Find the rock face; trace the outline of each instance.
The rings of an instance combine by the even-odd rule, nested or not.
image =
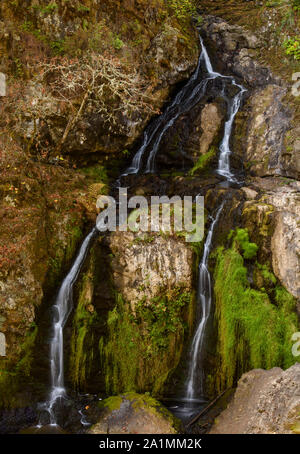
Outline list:
[[[17,391],[18,383],[22,381],[24,394],[30,372],[35,351],[34,346],[39,336],[45,338],[46,333],[40,332],[37,323],[37,313],[42,303],[57,284],[57,280],[70,264],[78,244],[82,237],[85,224],[90,215],[95,218],[96,214],[95,206],[88,195],[90,179],[85,180],[85,175],[74,176],[71,171],[57,167],[51,169],[39,164],[32,165],[30,176],[24,172],[24,164],[16,152],[14,167],[6,166],[1,178],[1,191],[2,199],[0,205],[1,219],[1,230],[0,305],[0,331],[4,333],[6,338],[6,356],[0,358],[0,406],[5,402],[7,406],[16,405],[20,397]],[[69,191],[61,198],[61,191],[68,185]],[[80,203],[80,196],[87,195],[84,205]],[[47,350],[41,356],[46,358]],[[88,215],[87,205],[91,206]],[[45,343],[42,348],[47,348]]]
[[[256,91],[251,97],[249,101],[250,115],[245,142],[245,159],[251,174],[262,176],[278,174],[287,174],[292,175],[299,170],[296,168],[292,169],[291,162],[286,162],[283,157],[284,149],[284,138],[285,134],[289,128],[290,112],[281,102],[287,91],[286,89],[275,85],[268,85],[266,88]],[[288,166],[290,171],[286,170]]]
[[[91,158],[91,154],[120,152],[133,144],[151,117],[156,114],[163,105],[175,84],[188,77],[196,66],[198,50],[197,36],[187,19],[183,23],[168,13],[167,6],[162,2],[138,0],[133,7],[130,3],[116,4],[110,0],[90,2],[84,7],[78,2],[69,7],[61,0],[45,7],[42,1],[29,1],[27,5],[27,25],[12,32],[11,14],[14,7],[7,2],[2,3],[0,13],[7,22],[0,34],[8,40],[0,66],[11,63],[10,47],[14,44],[15,52],[19,52],[19,75],[26,74],[30,80],[22,88],[22,92],[16,93],[17,87],[13,87],[16,103],[10,112],[11,119],[17,111],[15,129],[21,138],[30,143],[30,148],[40,153],[51,152],[52,147],[56,148],[56,152],[71,156],[72,160],[81,161]],[[23,62],[24,49],[28,60]],[[32,52],[27,50],[32,46]],[[27,47],[22,48],[24,42]]]
[[[298,363],[284,371],[279,368],[274,368],[268,371],[257,369],[251,371],[243,375],[239,381],[233,400],[228,407],[218,418],[210,433],[215,434],[286,434],[299,433],[300,421],[300,364]]]
[[[300,239],[298,226],[300,218],[299,205],[299,182],[282,178],[273,178],[257,179],[253,180],[253,187],[262,195],[256,200],[247,202],[244,207],[245,222],[253,234],[259,230],[261,238],[265,238],[262,245],[265,257],[269,255],[275,275],[292,295],[299,300],[300,294],[300,289],[299,285],[300,279],[299,256]]]
[[[175,237],[164,237],[159,235],[127,232],[115,232],[110,239],[110,246],[114,257],[111,263],[115,288],[121,293],[130,304],[133,311],[138,302],[144,299],[148,302],[152,299],[160,295],[164,291],[170,291],[178,286],[184,291],[191,292],[193,280],[193,251],[189,245]]]
[[[239,78],[248,90],[246,97],[249,98],[245,105],[244,109],[247,113],[247,119],[240,131],[237,131],[237,136],[241,136],[240,140],[235,139],[235,150],[242,158],[247,169],[254,176],[279,175],[295,178],[299,178],[299,159],[297,123],[297,117],[291,106],[286,104],[283,100],[286,96],[290,88],[288,83],[279,77],[273,75],[270,67],[262,66],[259,62],[259,51],[261,44],[257,36],[243,27],[235,25],[230,25],[222,19],[212,16],[206,16],[202,28],[203,32],[216,55],[215,62],[221,64],[222,70]],[[244,149],[244,153],[240,151]]]
[[[107,399],[100,404],[104,410],[97,423],[93,425],[89,431],[92,434],[177,434],[178,423],[169,411],[164,408],[155,400],[147,396],[131,393],[129,393],[121,396],[113,397]]]
[[[116,394],[123,391],[151,392],[154,396],[161,395],[170,375],[178,365],[184,345],[184,341],[192,326],[195,295],[193,282],[196,257],[190,245],[182,238],[155,233],[150,236],[141,232],[135,233],[118,232],[110,234],[109,245],[111,252],[111,264],[112,282],[116,296],[115,307],[108,313],[108,335],[96,343],[100,345],[100,355],[102,364],[101,373],[105,375],[106,390],[107,394]]]
[[[272,76],[269,69],[261,67],[257,61],[255,61],[253,50],[260,47],[260,42],[257,36],[243,27],[236,25],[231,25],[220,18],[212,16],[206,16],[202,26],[202,30],[215,47],[219,56],[222,50],[222,55],[221,60],[223,65],[230,71],[243,80],[253,88],[259,86],[264,86],[274,80],[274,76]]]

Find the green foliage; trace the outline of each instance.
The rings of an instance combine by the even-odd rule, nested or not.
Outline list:
[[[119,410],[123,400],[121,396],[112,396],[100,402],[99,401],[98,406],[101,408],[106,408],[110,410],[110,411]]]
[[[174,12],[176,17],[181,20],[185,20],[190,17],[191,17],[196,14],[196,8],[195,4],[193,0],[167,0],[169,5],[173,10]]]
[[[200,156],[197,162],[194,167],[189,171],[190,175],[194,176],[195,173],[198,173],[203,171],[206,170],[209,165],[215,156],[216,155],[216,151],[215,147],[211,147],[209,151],[206,153]]]
[[[50,42],[50,47],[55,55],[62,55],[64,52],[64,40],[55,40]]]
[[[46,15],[52,14],[54,11],[58,9],[58,5],[54,2],[49,3],[48,5],[41,9],[41,12]]]
[[[241,248],[243,252],[243,257],[246,259],[251,259],[255,257],[257,253],[258,247],[256,244],[249,241],[249,237],[247,229],[244,229],[238,228],[234,237],[234,241],[238,243]]]
[[[168,335],[171,333],[176,333],[177,329],[182,328],[182,319],[181,312],[183,307],[189,305],[191,297],[190,293],[186,292],[182,292],[181,288],[176,288],[171,296],[165,295],[158,297],[152,299],[150,305],[144,300],[139,302],[136,308],[136,313],[137,321],[146,321],[148,332],[154,344],[158,347],[167,348],[168,344]]]
[[[257,263],[257,268],[260,270],[265,281],[268,281],[272,283],[272,284],[276,284],[277,281],[275,275],[270,271],[268,266],[264,264],[264,265]]]
[[[286,50],[286,54],[293,57],[296,60],[300,60],[300,37],[294,37],[284,41],[284,46]]]
[[[218,379],[220,389],[232,386],[242,373],[253,368],[263,368],[267,369],[277,366],[287,368],[296,362],[291,351],[291,336],[297,329],[298,320],[295,310],[295,300],[282,286],[276,285],[276,304],[272,304],[270,297],[264,289],[258,290],[251,287],[247,277],[247,271],[243,258],[237,250],[235,240],[232,246],[228,251],[221,247],[217,251],[217,260],[214,275],[215,280],[216,314],[218,322],[218,351],[221,364]],[[264,268],[265,273],[270,277],[269,272]]]
[[[178,364],[182,350],[185,325],[183,318],[183,308],[188,309],[191,302],[191,295],[178,288],[168,294],[164,294],[159,298],[155,298],[147,303],[145,298],[137,304],[134,313],[119,294],[117,298],[117,305],[109,314],[107,323],[109,331],[108,340],[105,344],[101,339],[99,345],[100,355],[105,376],[107,393],[117,394],[121,392],[135,391],[140,392],[151,391],[157,394],[161,390],[169,374]]]
[[[123,48],[125,44],[124,43],[120,38],[118,35],[116,35],[112,37],[112,41],[113,47],[117,50],[119,50]]]
[[[82,168],[81,171],[87,176],[97,181],[107,184],[108,182],[107,170],[106,167],[100,164],[98,164],[91,166]]]

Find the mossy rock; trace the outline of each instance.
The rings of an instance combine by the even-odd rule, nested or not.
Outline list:
[[[147,394],[127,393],[122,395],[110,397],[100,402],[99,406],[103,411],[97,423],[92,426],[89,432],[93,434],[117,434],[121,433],[148,434],[176,434],[180,429],[180,421],[175,418],[171,413],[156,400]]]
[[[286,369],[295,363],[296,359],[292,354],[292,334],[298,330],[299,325],[296,310],[296,301],[293,297],[277,280],[267,265],[258,263],[253,255],[249,258],[249,251],[254,251],[253,247],[249,249],[249,242],[248,237],[242,235],[242,239],[247,242],[241,245],[239,241],[240,235],[231,235],[233,240],[230,248],[219,247],[214,254],[216,258],[216,264],[214,274],[214,289],[216,309],[215,314],[215,326],[218,333],[216,355],[218,364],[215,373],[209,377],[211,382],[207,386],[215,386],[215,392],[219,392],[234,385],[243,373],[256,368],[270,369],[277,366]],[[254,282],[251,275],[255,277]]]

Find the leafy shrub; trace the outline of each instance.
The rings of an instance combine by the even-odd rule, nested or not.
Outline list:
[[[112,41],[113,47],[117,50],[119,50],[123,48],[124,46],[124,42],[118,37],[120,36],[115,36]]]
[[[291,38],[287,40],[284,42],[284,46],[286,50],[286,54],[291,56],[296,60],[300,60],[300,37],[294,37],[296,38]]]

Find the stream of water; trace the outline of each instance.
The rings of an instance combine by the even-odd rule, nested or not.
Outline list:
[[[64,353],[63,330],[71,311],[73,307],[73,286],[79,274],[89,249],[92,239],[97,235],[97,230],[95,227],[86,237],[81,246],[78,254],[69,272],[63,281],[58,293],[53,309],[53,314],[52,325],[53,333],[50,342],[50,362],[51,388],[48,400],[44,405],[49,413],[51,425],[56,425],[58,408],[56,408],[56,404],[66,398],[66,391],[64,383]]]
[[[144,173],[154,172],[156,156],[162,139],[166,133],[180,115],[188,111],[198,103],[205,93],[208,81],[218,78],[225,79],[240,89],[234,97],[229,107],[228,118],[225,124],[223,139],[220,146],[218,173],[223,176],[229,181],[237,181],[230,169],[230,139],[234,119],[239,109],[243,93],[245,89],[236,83],[232,77],[222,75],[214,71],[206,49],[200,37],[202,49],[196,70],[187,83],[183,86],[165,112],[152,122],[145,130],[142,145],[136,153],[130,166],[120,177],[141,172],[144,168]],[[59,409],[59,405],[67,396],[64,381],[64,351],[63,330],[73,306],[72,296],[73,288],[87,254],[93,238],[97,235],[96,226],[87,236],[83,242],[75,261],[60,288],[55,302],[53,306],[52,335],[50,342],[50,358],[51,390],[45,406],[50,416],[50,424],[54,426],[57,424],[57,413]],[[211,304],[211,280],[207,265],[212,242],[213,232],[223,207],[222,202],[210,226],[205,243],[203,256],[199,268],[198,302],[201,307],[201,316],[191,345],[189,365],[184,402],[193,402],[203,396],[203,380],[199,379],[199,369],[201,369],[202,352],[206,325],[210,314]],[[199,80],[203,63],[207,76]]]

